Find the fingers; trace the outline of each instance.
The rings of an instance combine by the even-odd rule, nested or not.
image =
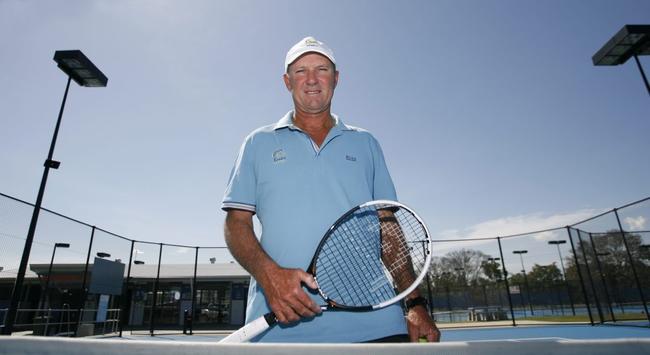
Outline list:
[[[285,324],[298,321],[302,317],[312,317],[322,312],[320,308],[305,292],[302,287],[303,283],[309,287],[317,288],[315,280],[311,275],[299,269],[285,269],[281,268],[274,271],[269,283],[262,286],[265,292],[268,304],[271,309],[276,315],[278,322]]]
[[[308,273],[301,270],[297,269],[298,272],[302,282],[310,288],[312,289],[316,289],[319,287],[318,286],[315,280],[312,275]]]
[[[428,342],[439,342],[440,340],[440,331],[436,328],[434,328],[428,333],[426,337]]]
[[[426,339],[427,342],[440,342],[440,332],[424,307],[415,307],[409,311],[406,318],[409,337],[410,342],[419,342],[421,338],[422,340]]]

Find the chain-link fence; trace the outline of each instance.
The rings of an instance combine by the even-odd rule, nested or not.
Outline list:
[[[645,224],[650,218],[650,197],[567,226],[513,235],[443,240],[434,238],[434,257],[431,269],[419,290],[428,297],[431,311],[440,327],[575,323],[599,323],[648,325],[647,298],[650,294],[650,232]],[[119,235],[43,208],[29,259],[25,281],[21,290],[14,331],[32,331],[36,334],[87,335],[126,330],[154,335],[163,332],[233,329],[243,324],[249,275],[233,262],[227,248],[169,244],[136,240]],[[5,320],[34,205],[0,193],[0,320]],[[119,274],[119,289],[106,288],[101,279],[110,278],[111,272]]]
[[[650,231],[646,230],[646,224],[650,219],[650,197],[570,225],[514,235],[446,240],[434,240],[434,259],[427,279],[420,288],[421,293],[428,295],[431,308],[439,325],[453,327],[510,324],[606,323],[624,325],[650,326],[647,305],[650,294]]]

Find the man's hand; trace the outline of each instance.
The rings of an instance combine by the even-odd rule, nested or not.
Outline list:
[[[420,338],[426,338],[427,342],[440,342],[440,332],[436,326],[434,321],[432,320],[425,307],[421,306],[415,306],[408,311],[406,318],[409,337],[411,342],[418,342]]]
[[[297,321],[302,317],[312,317],[316,314],[321,313],[321,309],[302,288],[302,283],[313,289],[317,288],[314,278],[303,270],[282,268],[266,254],[255,235],[252,220],[253,212],[240,210],[229,210],[224,227],[224,234],[226,242],[233,256],[258,282],[265,294],[267,302],[281,324]]]
[[[302,288],[302,283],[313,289],[318,288],[313,276],[300,269],[290,269],[278,267],[271,267],[265,274],[264,281],[260,280],[261,286],[264,291],[268,305],[275,314],[278,321],[285,324],[297,321],[302,317],[311,317],[321,313],[321,309],[307,294]]]

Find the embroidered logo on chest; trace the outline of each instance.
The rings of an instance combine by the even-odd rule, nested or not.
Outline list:
[[[280,163],[286,161],[286,153],[281,149],[277,149],[279,150],[274,151],[272,155],[273,159],[273,161],[275,164]]]
[[[347,155],[345,156],[346,160],[354,162],[358,161],[357,160],[357,158],[355,156]]]

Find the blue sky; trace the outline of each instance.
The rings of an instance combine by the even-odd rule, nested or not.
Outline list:
[[[625,24],[650,24],[650,1],[111,1],[4,1],[0,1],[0,152],[0,192],[30,201],[35,199],[66,79],[51,59],[56,49],[80,49],[110,78],[106,89],[71,87],[54,158],[63,164],[50,174],[43,206],[134,239],[193,245],[224,245],[221,229],[224,216],[219,207],[230,169],[243,139],[252,129],[276,121],[292,107],[290,98],[281,80],[284,56],[289,47],[304,36],[313,35],[333,47],[341,74],[332,109],[347,123],[369,129],[381,143],[401,201],[419,210],[435,235],[444,237],[493,236],[564,225],[601,211],[650,195],[650,100],[633,61],[618,67],[593,67],[590,57]],[[641,59],[650,72],[650,59]]]

